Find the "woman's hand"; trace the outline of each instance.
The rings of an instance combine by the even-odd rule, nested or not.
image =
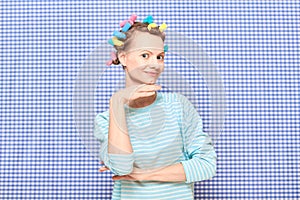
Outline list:
[[[105,166],[103,168],[102,166],[99,170],[99,172],[105,172],[103,171],[111,170]]]
[[[130,174],[121,176],[115,175],[111,178],[115,181],[118,180],[123,180],[138,181],[143,181],[152,180],[146,177],[149,177],[149,175],[138,173],[140,174],[134,173]]]
[[[121,176],[115,175],[111,178],[115,181],[116,180],[124,180],[139,181],[146,180],[146,174],[138,173],[134,173],[130,174]],[[109,167],[104,166],[99,169],[99,172],[103,172],[111,169],[107,168]],[[103,162],[102,163],[103,165]]]
[[[128,131],[126,116],[125,111],[124,104],[128,104],[129,107],[133,103],[138,106],[140,106],[136,99],[137,99],[154,95],[156,90],[161,89],[161,86],[153,84],[142,84],[140,85],[136,85],[124,88],[115,93],[110,99],[109,118],[109,122],[108,145],[108,153],[121,154],[130,154],[133,152]]]
[[[130,174],[121,176],[115,175],[111,178],[115,181],[116,180],[121,180],[142,181],[151,181],[172,182],[184,182],[186,181],[186,177],[184,169],[182,163],[177,163],[160,169],[149,172],[150,171],[146,171],[143,173],[139,172],[139,173],[134,172]],[[102,167],[101,167],[99,171],[102,172],[109,170],[106,166]]]
[[[155,90],[156,91],[162,88],[161,87],[160,85],[152,84],[143,84],[139,85],[134,85],[120,90],[113,95],[112,94],[111,101],[118,103],[119,103],[121,99],[121,102],[128,104],[131,102],[140,98],[147,97],[155,94]]]
[[[121,176],[115,175],[111,178],[115,181],[116,180],[126,180],[139,181],[146,180],[148,179],[146,178],[150,176],[150,173],[132,173],[130,174]],[[99,169],[99,172],[102,172],[110,170],[107,166],[104,166]],[[100,164],[105,164],[102,162],[100,162]],[[150,180],[152,179],[150,179],[148,178]]]
[[[107,168],[109,167],[104,166],[100,168],[99,171],[99,172],[103,172],[111,169]],[[104,164],[103,160],[102,162],[101,160],[100,164]]]

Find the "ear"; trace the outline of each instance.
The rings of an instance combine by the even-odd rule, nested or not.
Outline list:
[[[126,56],[125,52],[122,51],[118,53],[118,58],[120,62],[123,66],[126,66]]]

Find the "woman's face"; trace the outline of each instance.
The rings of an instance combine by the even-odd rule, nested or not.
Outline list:
[[[158,36],[145,32],[136,31],[136,32],[126,51],[119,54],[119,59],[124,66],[126,66],[125,70],[126,72],[126,82],[127,86],[135,85],[140,84],[154,84],[164,69],[164,44],[161,38]]]

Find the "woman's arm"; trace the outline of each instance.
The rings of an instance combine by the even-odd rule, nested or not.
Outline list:
[[[100,145],[100,158],[107,167],[107,169],[111,170],[115,175],[123,175],[130,174],[133,169],[134,158],[131,145],[129,136],[127,132],[127,129],[125,121],[125,117],[124,104],[123,104],[115,99],[111,99],[110,104],[109,111],[96,116],[94,122],[94,136],[99,139]]]
[[[136,173],[132,173],[128,175],[120,176],[113,176],[113,180],[123,180],[142,181],[152,181],[171,182],[185,182],[186,180],[185,172],[183,167],[181,163],[178,163],[171,165],[161,169],[153,171],[154,172]],[[100,171],[104,171],[108,169],[104,167],[100,169]]]
[[[206,134],[202,134],[201,133],[202,137],[195,138],[189,146],[188,152],[190,159],[168,166],[167,167],[150,172],[145,171],[144,173],[138,172],[140,173],[133,173],[123,176],[114,176],[112,180],[124,180],[143,181],[147,180],[167,182],[181,182],[190,183],[205,180],[210,178],[214,176],[216,172],[216,155],[213,147],[210,143],[210,138]],[[99,170],[104,171],[107,169],[104,167]]]
[[[109,110],[110,114],[109,126],[108,147],[108,152],[115,154],[132,154],[133,151],[128,132],[124,107],[125,104],[143,97],[147,97],[153,95],[155,91],[161,89],[161,86],[157,85],[147,84],[143,84],[141,85],[134,85],[119,91],[113,95],[110,100],[110,106]]]
[[[184,181],[188,183],[200,181],[211,178],[215,175],[216,171],[216,158],[217,158],[211,139],[207,133],[203,132],[202,125],[202,120],[190,102],[183,96],[179,96],[183,106],[183,130],[184,140],[186,144],[186,150],[188,154],[188,159],[156,171],[152,173],[132,173],[127,176],[118,177],[117,175],[114,179],[144,180],[171,181]],[[99,170],[105,170],[105,167]]]
[[[202,120],[196,109],[186,97],[180,94],[179,93],[178,98],[182,104],[183,118],[182,117],[183,136],[188,160],[181,161],[185,171],[186,177],[186,183],[196,182],[209,179],[213,177],[216,173],[216,164],[217,156],[211,138],[207,133],[203,131],[203,127]]]
[[[100,155],[102,161],[114,174],[119,175],[123,175],[130,174],[133,169],[134,158],[134,154],[130,140],[130,135],[129,137],[126,121],[126,117],[124,105],[129,102],[142,97],[146,97],[154,94],[156,90],[160,90],[162,86],[149,84],[143,84],[141,85],[136,85],[123,89],[112,95],[110,100],[109,113],[109,118],[104,120],[100,117],[96,117],[94,127],[94,134],[99,140],[101,144]],[[109,121],[109,124],[106,122]]]
[[[188,160],[168,166],[167,167],[150,172],[145,171],[144,173],[138,172],[140,173],[132,173],[127,175],[121,176],[113,176],[113,180],[121,180],[144,181],[151,181],[174,182],[184,182],[189,183],[203,180],[208,179],[214,176],[216,171],[216,158],[214,150],[208,148],[206,152],[201,153],[201,149],[195,151],[191,154],[192,158]],[[108,167],[103,167],[98,171],[102,172],[108,170]]]
[[[117,154],[129,154],[133,153],[132,147],[129,136],[126,123],[126,119],[124,107],[125,102],[121,97],[117,95],[113,95],[110,100],[109,115],[110,115],[109,120],[108,142],[108,153]]]
[[[121,97],[117,95],[113,95],[110,100],[109,115],[108,139],[107,157],[108,157],[105,164],[110,166],[115,174],[120,175],[124,175],[132,173],[134,160],[132,147],[129,136],[126,123],[126,119],[124,107],[124,101]]]

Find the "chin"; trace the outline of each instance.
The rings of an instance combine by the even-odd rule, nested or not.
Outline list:
[[[140,82],[143,84],[155,84],[157,81],[159,77],[159,75],[155,77],[151,77],[147,75],[148,76],[139,77]]]
[[[151,79],[145,82],[149,83],[147,84],[155,84],[157,80],[158,79]]]
[[[152,83],[156,83],[159,77],[159,76],[155,77],[152,77],[147,79],[146,78],[147,82]]]

